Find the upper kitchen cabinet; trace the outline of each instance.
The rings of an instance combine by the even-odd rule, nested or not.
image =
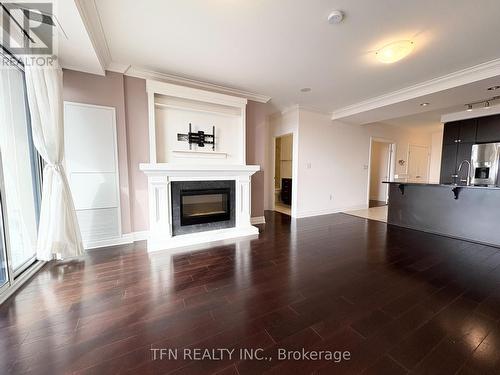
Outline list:
[[[443,142],[444,145],[451,145],[456,144],[458,139],[459,139],[459,133],[460,127],[455,125],[456,123],[452,122],[454,123],[447,123],[444,125]]]
[[[477,119],[478,121],[476,140],[477,143],[491,143],[500,141],[500,115],[494,115],[492,116],[482,117]]]
[[[476,139],[477,119],[468,119],[466,120],[457,121],[445,124],[443,138],[443,144],[447,145],[451,144],[460,143],[474,143]]]

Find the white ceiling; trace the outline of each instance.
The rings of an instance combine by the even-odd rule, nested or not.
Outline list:
[[[442,129],[442,125],[441,120],[442,110],[435,110],[397,118],[386,120],[381,123],[392,125],[409,129],[417,129],[429,131],[437,131]],[[448,112],[453,112],[453,108],[449,108],[451,109],[445,110]]]
[[[57,43],[58,49],[57,53],[61,64],[64,68],[82,71],[95,74],[104,74],[104,70],[100,63],[81,17],[78,9],[74,1],[65,0],[56,2],[54,12],[63,32],[59,28]]]
[[[355,0],[254,0],[250,1],[222,0],[151,0],[144,2],[133,0],[95,0],[113,62],[141,67],[158,72],[178,75],[271,96],[274,103],[281,108],[296,104],[328,112],[478,64],[500,58],[500,50],[497,37],[500,33],[500,1],[496,0],[424,0],[414,1],[388,0],[369,1]],[[391,41],[410,38],[415,41],[416,49],[408,58],[391,65],[380,64],[375,60],[373,51]],[[332,9],[341,9],[346,13],[345,21],[338,25],[329,25],[326,18]],[[312,87],[312,92],[305,94],[298,91],[304,87]]]

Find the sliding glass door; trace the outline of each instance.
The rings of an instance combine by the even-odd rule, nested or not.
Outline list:
[[[39,159],[33,145],[24,78],[24,73],[21,69],[13,67],[3,67],[0,71],[0,165],[2,182],[0,180],[3,230],[5,240],[0,259],[1,263],[9,266],[0,266],[0,284],[3,276],[8,279],[5,275],[6,271],[11,273],[10,280],[22,272],[35,261],[40,195]]]
[[[2,212],[1,202],[2,203],[0,198],[0,293],[4,289],[8,281],[8,271],[7,258],[5,244],[5,240],[3,232],[3,227],[1,211]]]

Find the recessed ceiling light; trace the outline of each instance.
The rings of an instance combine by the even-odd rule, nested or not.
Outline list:
[[[471,112],[473,109],[471,104],[468,104],[467,106],[467,110],[465,111]]]
[[[500,85],[495,85],[497,86],[493,86],[486,89],[489,91],[494,91],[500,89]]]
[[[311,92],[312,90],[311,88],[307,87],[300,89],[301,92],[306,93]]]
[[[389,44],[376,51],[376,55],[378,60],[383,63],[393,63],[398,61],[402,59],[411,53],[414,48],[414,42],[407,40],[401,40]]]
[[[421,103],[420,106],[425,107],[429,105],[431,103],[425,102],[423,103]]]

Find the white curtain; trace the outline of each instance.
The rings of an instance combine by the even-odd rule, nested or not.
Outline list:
[[[37,259],[46,261],[56,259],[79,256],[83,254],[83,248],[80,231],[69,186],[62,162],[64,154],[64,136],[62,86],[62,68],[55,62],[52,67],[25,67],[28,102],[30,111],[34,145],[46,163],[43,173],[43,184],[41,210],[37,244]]]

